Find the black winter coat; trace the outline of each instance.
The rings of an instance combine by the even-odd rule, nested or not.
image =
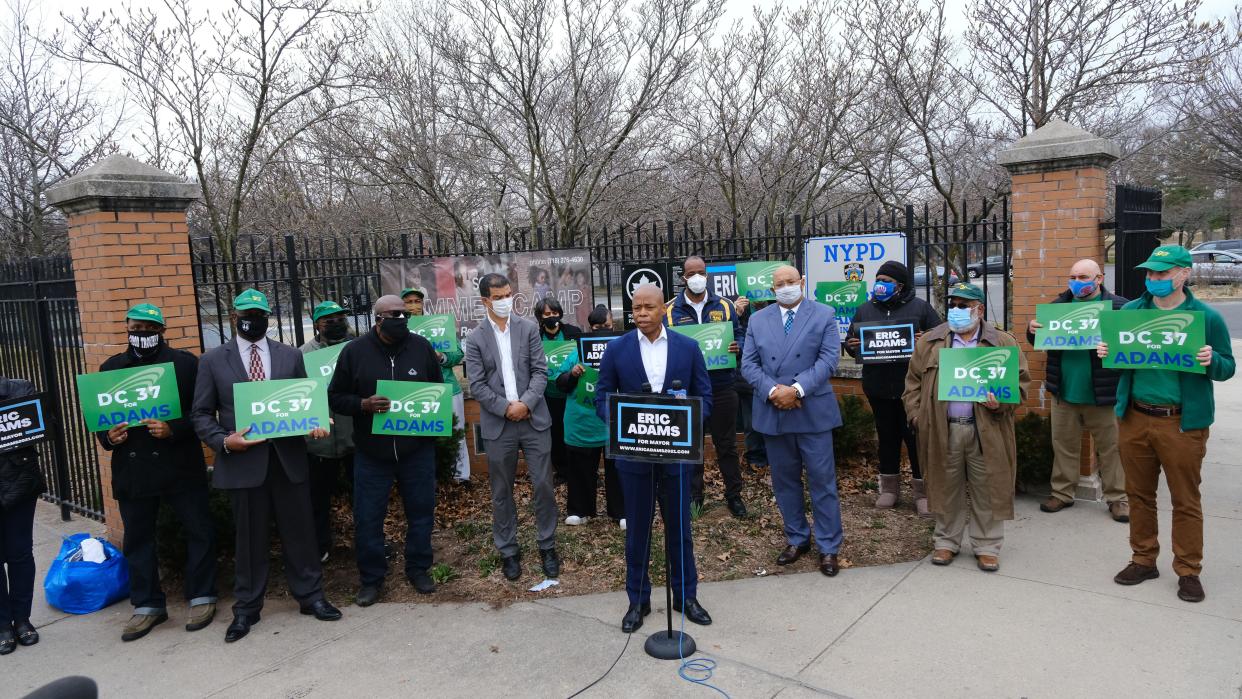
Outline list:
[[[193,402],[198,371],[198,358],[189,352],[171,348],[165,344],[155,356],[140,360],[128,350],[107,359],[101,366],[100,371],[107,371],[166,363],[174,364],[182,417],[167,421],[173,435],[164,439],[154,438],[145,426],[131,427],[124,442],[115,446],[108,441],[106,432],[96,432],[96,437],[103,448],[113,452],[111,463],[113,496],[119,500],[131,499],[170,494],[207,486],[205,461],[201,444],[189,418]]]
[[[1096,406],[1111,406],[1116,404],[1117,390],[1121,372],[1102,368],[1102,363],[1094,350],[1089,350],[1059,350],[1047,351],[1045,389],[1054,396],[1059,396],[1062,379],[1062,352],[1067,351],[1084,351],[1089,353],[1092,373],[1092,385]],[[1114,310],[1120,310],[1129,300],[1114,294],[1101,286],[1101,294],[1097,301],[1110,301]],[[1068,303],[1072,301],[1071,291],[1067,290],[1057,297],[1051,303]],[[1029,344],[1034,345],[1035,335],[1028,330],[1027,339]]]
[[[0,507],[12,507],[26,502],[37,497],[47,489],[39,464],[38,454],[34,446],[27,446],[0,455]],[[0,402],[6,402],[33,395],[37,392],[30,381],[0,377]]]
[[[926,301],[916,296],[914,287],[905,287],[899,294],[884,302],[873,300],[859,307],[847,333],[846,340],[859,337],[856,324],[875,321],[892,322],[909,322],[913,324],[916,332],[922,332],[938,326],[943,322],[936,310]],[[886,399],[900,399],[905,389],[905,379],[909,362],[894,362],[883,364],[864,364],[862,371],[862,384],[864,392],[869,398]],[[858,351],[846,349],[850,355],[857,358]]]

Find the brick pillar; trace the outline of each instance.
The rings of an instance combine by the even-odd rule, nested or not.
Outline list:
[[[199,352],[200,342],[185,209],[202,195],[199,186],[122,155],[114,155],[48,191],[48,201],[67,214],[69,244],[77,290],[86,369],[94,372],[106,358],[125,349],[124,314],[130,306],[140,302],[150,302],[162,308],[167,322],[166,340],[174,347]],[[108,538],[119,543],[123,529],[111,487],[110,453],[99,448],[98,453]]]
[[[1108,217],[1108,169],[1120,154],[1116,144],[1056,119],[1023,138],[999,155],[998,162],[1010,172],[1012,183],[1013,328],[1029,361],[1032,383],[1026,409],[1046,415],[1052,398],[1044,393],[1046,354],[1036,351],[1025,341],[1026,324],[1035,317],[1036,305],[1049,302],[1065,288],[1070,267],[1079,259],[1090,258],[1104,264],[1105,245],[1099,224]],[[1098,487],[1098,478],[1093,473],[1093,449],[1084,441],[1082,473]]]

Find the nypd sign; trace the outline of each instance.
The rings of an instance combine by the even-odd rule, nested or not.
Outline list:
[[[878,268],[886,261],[896,261],[908,266],[906,237],[904,233],[895,232],[863,235],[818,237],[806,240],[804,253],[806,288],[814,291],[820,282],[863,282],[869,300]],[[844,337],[854,316],[855,308],[834,307],[841,336]]]

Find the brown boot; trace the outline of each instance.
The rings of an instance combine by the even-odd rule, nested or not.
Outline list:
[[[915,509],[919,517],[927,518],[931,516],[928,506],[928,502],[924,483],[924,479],[912,479],[912,486]]]
[[[900,475],[880,475],[880,493],[875,503],[876,509],[889,509],[894,507],[897,503],[900,484]]]

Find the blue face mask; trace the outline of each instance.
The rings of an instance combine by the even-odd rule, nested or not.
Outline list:
[[[1154,296],[1163,298],[1172,294],[1174,290],[1172,279],[1166,279],[1158,280],[1146,279],[1146,289]]]
[[[1071,279],[1068,284],[1069,289],[1074,297],[1081,298],[1092,295],[1096,291],[1097,285],[1094,280],[1087,282]]]
[[[955,332],[969,330],[974,324],[973,314],[971,309],[955,308],[949,308],[947,318],[950,328]]]
[[[876,281],[873,288],[873,298],[880,301],[885,301],[891,298],[896,292],[897,283],[893,282]]]

